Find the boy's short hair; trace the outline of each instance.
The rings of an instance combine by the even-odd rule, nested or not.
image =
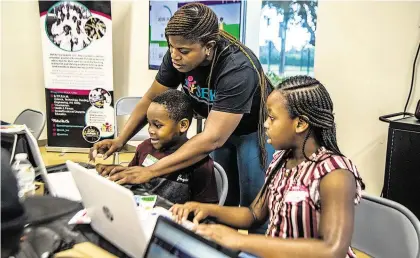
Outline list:
[[[192,104],[188,96],[184,93],[178,90],[170,89],[160,94],[151,101],[158,104],[164,105],[168,112],[169,117],[175,121],[178,122],[186,117],[191,124],[193,114],[193,109]]]

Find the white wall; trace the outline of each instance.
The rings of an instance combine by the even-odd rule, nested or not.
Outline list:
[[[405,2],[401,1],[385,2],[359,1],[323,1],[319,3],[317,41],[315,63],[315,74],[328,88],[334,100],[337,118],[339,143],[343,152],[354,159],[367,184],[369,192],[378,194],[382,186],[386,147],[387,125],[378,121],[380,115],[402,111],[410,82],[411,68],[416,48],[420,38],[420,2]],[[21,110],[28,107],[45,111],[45,106],[38,6],[37,1],[1,1],[2,44],[1,103],[1,119],[12,121]],[[113,1],[112,7],[113,17],[113,33],[114,85],[116,98],[127,95],[140,96],[144,94],[156,75],[156,71],[148,71],[148,0],[132,1]],[[246,42],[251,49],[258,51],[259,12],[262,0],[252,0],[248,3]],[[414,99],[420,99],[419,79],[417,81]],[[414,111],[414,100],[408,110]],[[46,134],[40,137],[45,138]]]
[[[385,164],[388,125],[379,121],[378,116],[403,111],[410,83],[414,55],[420,40],[420,2],[391,2],[379,1],[375,2],[359,1],[324,1],[319,3],[317,39],[315,57],[315,76],[324,83],[333,97],[337,121],[338,138],[342,151],[355,161],[367,185],[367,192],[379,194],[382,187]],[[420,99],[420,73],[418,68],[414,95],[409,111],[414,112],[414,102]]]
[[[1,1],[1,42],[1,119],[7,121],[13,122],[16,116],[23,110],[27,108],[31,108],[45,112],[45,101],[43,85],[43,75],[39,18],[39,13],[36,1],[24,2],[7,2]]]

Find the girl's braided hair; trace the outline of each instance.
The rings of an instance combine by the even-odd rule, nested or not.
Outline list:
[[[305,147],[307,141],[310,135],[313,135],[319,144],[331,152],[331,155],[338,155],[343,156],[337,144],[336,131],[336,127],[334,119],[333,104],[331,97],[325,87],[317,80],[309,76],[293,76],[283,81],[276,89],[286,98],[286,105],[291,118],[299,117],[304,120],[310,125],[309,132],[306,134],[302,148],[302,152],[306,159],[315,162],[320,162],[324,160],[312,160],[306,156]],[[265,198],[267,189],[276,174],[279,165],[270,172],[258,200]],[[355,178],[360,182],[363,190],[366,187],[360,177]],[[285,157],[290,153],[286,153]]]

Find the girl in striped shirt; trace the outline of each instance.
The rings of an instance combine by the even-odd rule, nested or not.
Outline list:
[[[229,248],[239,250],[262,257],[355,257],[350,245],[353,230],[354,216],[354,206],[359,202],[363,183],[354,164],[340,152],[337,143],[332,101],[325,87],[317,80],[307,76],[296,76],[286,80],[267,98],[268,117],[264,124],[268,138],[268,143],[272,144],[277,151],[266,173],[266,181],[260,192],[250,207],[224,207],[216,205],[191,202],[181,205],[174,205],[171,209],[177,220],[185,220],[192,211],[195,216],[193,220],[196,224],[207,216],[215,217],[220,223],[234,227],[248,229],[263,224],[269,216],[269,225],[265,236],[259,235],[244,235],[235,230],[223,225],[197,225],[196,232]]]

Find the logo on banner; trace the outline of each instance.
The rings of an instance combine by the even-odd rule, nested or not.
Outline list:
[[[86,23],[84,27],[85,31],[87,35],[90,40],[96,40],[101,38],[105,35],[106,31],[106,26],[104,22],[98,18],[91,17]]]
[[[76,52],[82,50],[91,44],[95,40],[102,38],[106,32],[106,27],[104,22],[98,18],[92,16],[92,14],[88,8],[79,2],[73,1],[63,1],[54,5],[48,10],[45,21],[45,31],[50,41],[60,49],[71,52]]]
[[[100,131],[97,127],[93,126],[87,126],[83,129],[82,133],[83,137],[87,142],[92,143],[96,143],[100,138]]]
[[[92,90],[91,90],[89,94],[89,101],[91,104],[92,105],[97,108],[104,108],[104,106],[110,106],[112,99],[111,94],[106,90],[102,88],[96,88]]]

